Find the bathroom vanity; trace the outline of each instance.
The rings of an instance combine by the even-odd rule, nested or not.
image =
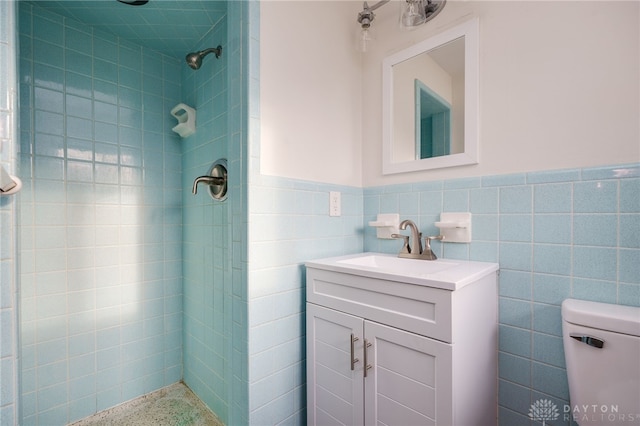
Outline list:
[[[398,258],[392,255],[366,253],[307,262],[307,399],[308,425],[340,424],[351,425],[379,424],[396,425],[496,425],[497,409],[497,264],[451,260],[430,261]]]

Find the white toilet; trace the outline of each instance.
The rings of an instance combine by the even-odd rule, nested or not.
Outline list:
[[[562,303],[562,316],[563,340],[570,395],[570,407],[564,407],[565,417],[569,416],[580,425],[640,425],[640,308],[568,299]]]

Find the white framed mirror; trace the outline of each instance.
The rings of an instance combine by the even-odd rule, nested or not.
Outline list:
[[[382,72],[383,82],[383,174],[392,174],[474,164],[478,164],[479,124],[479,40],[479,23],[476,17],[431,37],[384,59]]]

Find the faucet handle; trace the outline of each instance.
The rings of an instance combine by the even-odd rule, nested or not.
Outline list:
[[[437,235],[439,236],[426,236],[425,239],[425,251],[427,250],[431,250],[431,241],[436,240],[442,241],[446,238],[442,235]]]
[[[409,238],[411,238],[407,235],[397,234],[391,234],[391,238],[398,239],[402,238],[404,240],[402,249],[401,249],[399,254],[408,254],[410,253],[409,246]]]
[[[431,241],[434,240],[444,240],[444,236],[440,235],[436,236],[429,236],[425,237],[425,245],[422,255],[421,253],[421,258],[427,260],[435,260],[437,259],[437,255],[435,254],[431,248]]]
[[[437,235],[439,236],[426,236],[425,239],[425,244],[428,246],[426,247],[430,246],[430,242],[434,240],[438,240],[441,241],[445,239],[446,238],[442,235]]]

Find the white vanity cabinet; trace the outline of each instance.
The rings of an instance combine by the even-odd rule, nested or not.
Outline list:
[[[307,406],[309,425],[396,425],[487,426],[496,424],[497,397],[497,320],[496,303],[497,265],[472,262],[477,269],[471,279],[444,282],[444,275],[424,274],[433,278],[422,283],[410,278],[404,281],[387,273],[380,274],[347,267],[335,267],[336,258],[307,263]],[[427,266],[434,269],[435,263]]]
[[[441,342],[313,304],[307,303],[308,331],[308,349],[307,358],[309,374],[308,400],[314,404],[309,406],[309,424],[320,425],[340,424],[347,425],[379,424],[392,425],[414,425],[433,424],[436,417],[436,403],[440,404],[444,414],[438,419],[443,426],[453,424],[450,417],[444,415],[451,403],[451,387],[446,374],[451,371],[451,346]],[[354,338],[353,353],[350,345]]]

